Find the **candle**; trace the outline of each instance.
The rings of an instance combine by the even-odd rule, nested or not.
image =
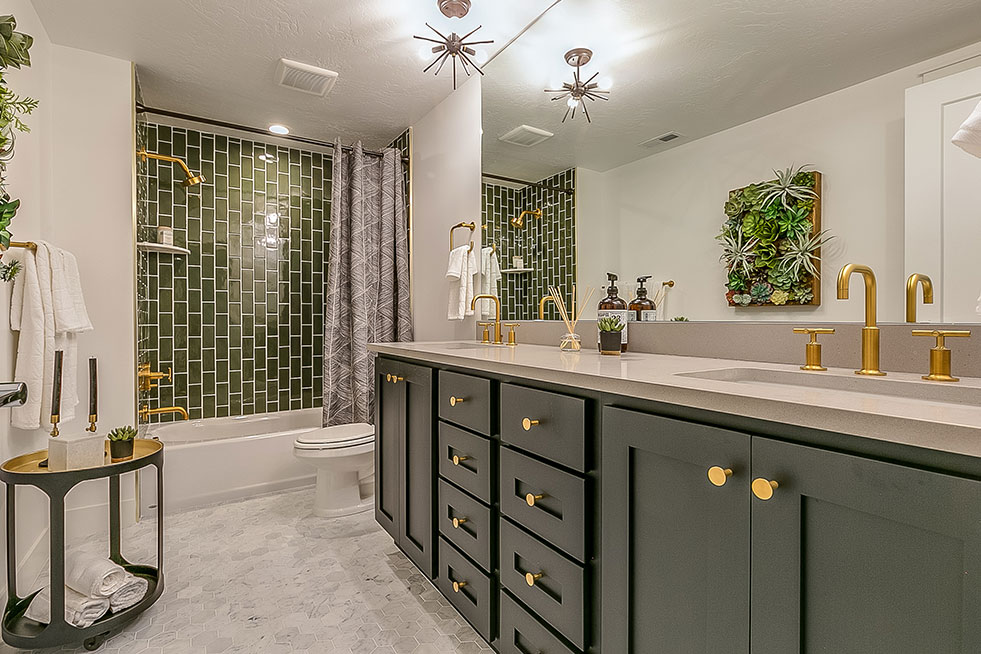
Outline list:
[[[61,393],[62,385],[63,355],[63,351],[59,350],[55,352],[54,373],[51,410],[52,420],[55,424],[60,416]]]
[[[97,372],[97,360],[94,356],[89,359],[89,412],[90,420],[96,420],[98,413],[98,395]]]

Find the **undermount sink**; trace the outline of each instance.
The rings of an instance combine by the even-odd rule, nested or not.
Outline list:
[[[944,383],[881,377],[870,377],[812,372],[767,369],[763,368],[728,368],[679,374],[676,376],[742,384],[761,384],[798,387],[868,394],[916,400],[977,406],[981,404],[981,388],[953,383]]]

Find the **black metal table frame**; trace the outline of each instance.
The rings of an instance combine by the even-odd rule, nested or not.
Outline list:
[[[96,468],[43,473],[14,472],[0,468],[0,480],[6,484],[7,603],[2,620],[2,639],[10,646],[33,649],[81,643],[87,649],[96,649],[110,636],[138,616],[158,599],[164,588],[163,563],[163,448],[155,452],[130,461],[109,464]],[[150,584],[147,593],[139,603],[118,613],[108,614],[89,627],[78,628],[65,621],[65,496],[80,482],[107,477],[109,481],[109,523],[110,559],[132,574],[146,578]],[[24,613],[40,589],[23,598],[17,597],[16,508],[16,487],[22,485],[34,486],[47,495],[49,500],[49,543],[50,623],[44,624],[25,618]],[[157,471],[157,567],[131,564],[121,556],[120,475],[147,467],[155,464]]]

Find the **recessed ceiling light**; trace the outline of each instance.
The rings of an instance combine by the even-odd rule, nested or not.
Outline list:
[[[271,124],[268,129],[271,133],[279,135],[288,135],[290,132],[289,128],[283,125],[279,124]]]

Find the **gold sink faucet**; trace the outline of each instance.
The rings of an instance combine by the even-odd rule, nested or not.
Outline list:
[[[495,305],[494,338],[493,344],[498,345],[503,345],[501,322],[501,304],[500,300],[497,296],[488,294],[481,294],[474,297],[471,304],[471,310],[476,310],[477,301],[488,299],[494,301]]]
[[[182,407],[172,406],[174,407],[163,407],[154,409],[150,409],[148,405],[144,405],[139,411],[140,420],[147,421],[151,415],[158,415],[162,414],[175,413],[179,414],[183,420],[189,420],[189,415],[187,410]]]
[[[934,304],[934,290],[932,281],[930,277],[919,273],[914,273],[908,278],[906,292],[906,323],[917,323],[917,317],[916,291],[918,285],[922,285],[923,289],[923,300],[924,304]]]
[[[546,304],[550,301],[555,303],[555,298],[551,295],[546,295],[540,300],[539,305],[539,321],[545,321],[544,313]]]
[[[861,274],[865,283],[865,326],[862,331],[862,368],[856,374],[872,376],[883,376],[887,374],[879,370],[880,332],[877,326],[876,303],[876,279],[873,271],[867,266],[855,264],[848,264],[840,270],[837,282],[837,296],[839,300],[849,300],[849,283],[852,275],[856,273]]]

